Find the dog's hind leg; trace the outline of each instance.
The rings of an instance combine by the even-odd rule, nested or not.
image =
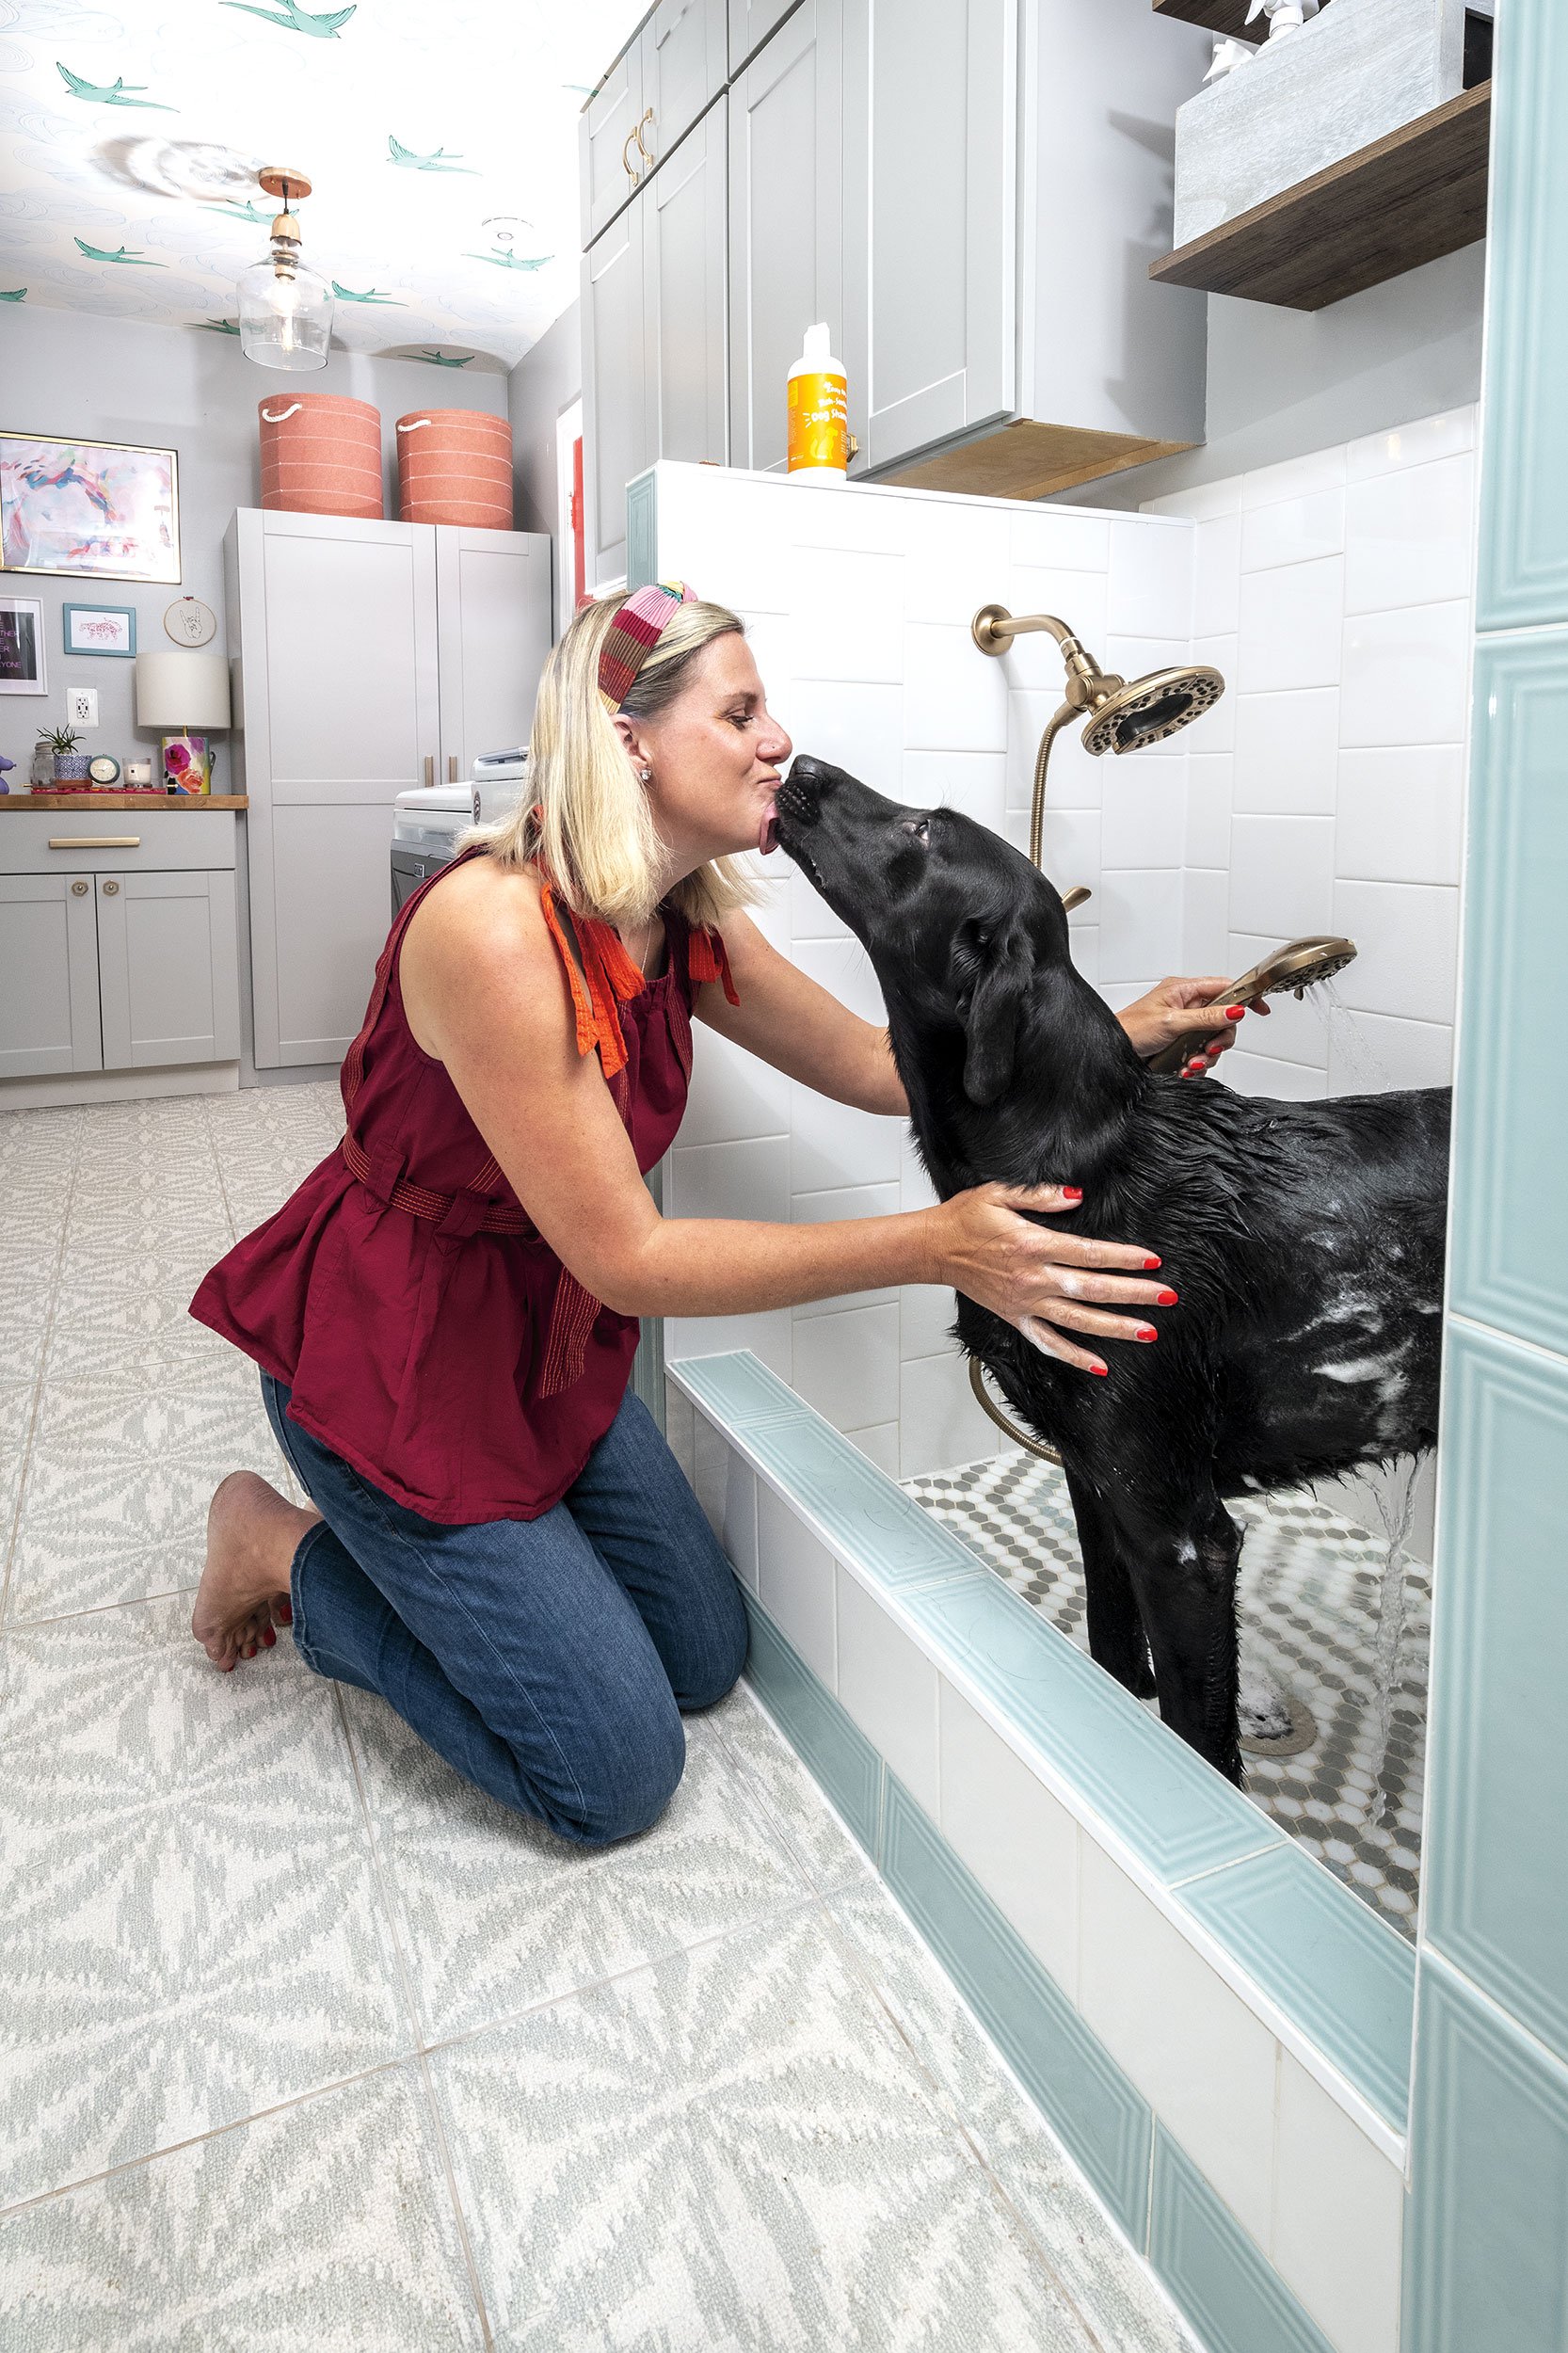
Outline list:
[[[1161,1527],[1142,1511],[1136,1542],[1128,1545],[1132,1581],[1152,1650],[1161,1718],[1236,1785],[1243,1782],[1237,1716],[1239,1657],[1235,1591],[1242,1534],[1216,1495],[1208,1487]]]
[[[1075,1513],[1085,1574],[1087,1626],[1090,1653],[1094,1660],[1139,1699],[1154,1696],[1155,1681],[1148,1642],[1116,1524],[1096,1491],[1069,1469],[1065,1476]]]

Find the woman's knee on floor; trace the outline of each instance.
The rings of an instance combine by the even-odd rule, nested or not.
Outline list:
[[[663,1816],[682,1777],[686,1753],[684,1731],[674,1697],[665,1687],[663,1692],[621,1707],[590,1755],[579,1760],[575,1776],[576,1796],[564,1809],[567,1816],[566,1833],[575,1843],[596,1847],[610,1845],[648,1831]]]
[[[682,1659],[675,1693],[680,1709],[695,1713],[714,1705],[731,1690],[743,1672],[747,1656],[749,1629],[739,1584],[727,1563],[725,1582],[717,1588],[691,1653]]]

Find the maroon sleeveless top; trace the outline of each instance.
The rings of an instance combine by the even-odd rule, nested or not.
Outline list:
[[[277,1213],[232,1250],[203,1279],[189,1310],[292,1389],[290,1416],[382,1491],[426,1518],[449,1525],[536,1517],[552,1508],[576,1481],[622,1403],[638,1338],[638,1319],[605,1307],[584,1290],[531,1225],[442,1065],[417,1048],[407,1024],[397,973],[402,938],[415,908],[451,867],[412,895],[392,925],[378,965],[365,1025],[342,1067],[348,1133]],[[596,1049],[644,1173],[670,1147],[684,1110],[691,1065],[691,1012],[702,980],[720,981],[734,1000],[721,937],[664,906],[668,953],[662,975],[646,982],[608,923],[568,918],[546,882],[540,899],[573,995],[580,1053]]]

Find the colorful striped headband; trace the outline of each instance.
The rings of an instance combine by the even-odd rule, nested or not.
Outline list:
[[[598,684],[601,702],[609,714],[618,712],[648,656],[680,603],[696,600],[696,592],[685,582],[675,582],[646,584],[627,597],[616,611],[602,646],[598,666]]]

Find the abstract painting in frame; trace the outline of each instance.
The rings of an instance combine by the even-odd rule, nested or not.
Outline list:
[[[0,568],[14,572],[44,573],[90,580],[177,584],[181,578],[176,453],[171,450],[0,431]]]

